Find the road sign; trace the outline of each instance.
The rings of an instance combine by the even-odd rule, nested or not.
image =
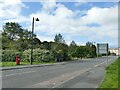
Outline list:
[[[104,43],[100,44],[97,44],[97,56],[100,54],[106,54],[107,58],[106,63],[106,68],[108,65],[108,43]]]
[[[108,54],[108,43],[103,43],[101,44],[97,44],[97,54]]]

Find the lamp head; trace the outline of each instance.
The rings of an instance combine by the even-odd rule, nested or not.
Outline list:
[[[38,17],[37,19],[36,17],[36,21],[39,21]]]

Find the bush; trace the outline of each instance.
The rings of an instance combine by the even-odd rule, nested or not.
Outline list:
[[[2,50],[2,61],[4,62],[8,61],[13,62],[16,60],[16,55],[18,54],[21,58],[22,56],[22,52],[19,52],[15,50]]]
[[[54,61],[54,56],[53,58],[52,52],[51,54],[49,50],[48,50],[37,48],[39,49],[34,49],[33,52],[33,61],[38,62],[49,62]],[[23,53],[23,61],[30,61],[31,55],[31,50],[29,49],[30,50],[25,50]]]
[[[52,52],[53,51],[38,48],[36,49],[34,49],[33,52],[33,61],[36,62],[54,62],[57,58],[58,62],[60,60],[61,61],[65,61],[70,59],[67,54],[68,53],[58,52],[60,53]],[[31,49],[27,50],[24,50],[26,51],[21,52],[14,50],[3,50],[2,53],[2,61],[7,62],[5,61],[11,62],[15,62],[17,53],[20,57],[20,61],[30,62],[31,58]]]
[[[22,59],[24,61],[30,62],[30,57],[31,53],[30,55],[31,51],[30,49],[28,50],[26,50],[23,52]]]

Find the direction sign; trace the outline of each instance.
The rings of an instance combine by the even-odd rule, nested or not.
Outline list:
[[[97,44],[97,56],[100,54],[106,54],[107,58],[106,63],[106,68],[108,65],[108,43],[104,43],[100,44]]]
[[[108,43],[104,43],[100,44],[97,44],[97,53],[100,54],[108,54]]]

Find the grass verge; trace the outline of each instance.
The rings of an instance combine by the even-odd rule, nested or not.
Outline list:
[[[106,74],[103,81],[99,86],[99,89],[110,88],[118,88],[118,61],[120,61],[120,58],[118,58],[115,62],[109,65],[106,69]]]
[[[28,65],[30,65],[30,62],[20,62],[20,65],[16,65],[16,62],[0,62],[0,66],[4,67],[15,66]],[[55,62],[33,62],[33,65],[44,64],[51,64]]]

